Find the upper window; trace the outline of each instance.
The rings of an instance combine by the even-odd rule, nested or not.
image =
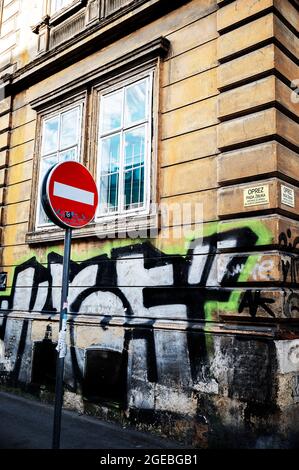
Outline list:
[[[40,157],[41,155],[39,178],[39,196],[40,198],[41,185],[46,172],[54,165],[59,162],[70,160],[80,161],[81,134],[82,108],[82,103],[76,106],[70,107],[49,116],[44,116],[42,124],[42,133]],[[44,212],[39,199],[37,214],[37,225],[39,228],[52,225]]]
[[[149,181],[151,145],[151,110],[152,88],[152,77],[149,75],[141,79],[101,94],[100,101],[99,128],[98,163],[97,175],[99,192],[99,200],[98,217],[119,215],[134,212],[143,212],[147,207],[150,195]]]
[[[157,101],[153,99],[154,68],[138,72],[138,76],[131,74],[121,81],[99,83],[92,88],[66,100],[64,103],[56,104],[42,111],[39,118],[39,136],[36,149],[39,170],[36,176],[32,194],[37,195],[34,201],[33,216],[30,222],[29,240],[34,242],[59,236],[55,226],[46,216],[41,203],[41,186],[47,171],[59,162],[73,160],[81,162],[88,161],[88,165],[96,180],[99,194],[99,202],[94,226],[87,227],[84,233],[110,235],[116,231],[129,230],[131,226],[144,228],[157,226],[157,219],[155,205],[151,204],[156,198],[156,159],[155,144],[152,149],[153,135],[157,135],[152,128],[156,121],[153,117],[153,106],[156,114]],[[88,99],[89,111],[87,116],[85,103]]]
[[[51,14],[53,14],[59,11],[66,6],[71,3],[72,0],[51,0]]]
[[[32,207],[26,239],[27,243],[37,243],[62,240],[63,231],[53,226],[47,218],[40,205],[40,189],[44,176],[48,169],[58,162],[71,159],[79,161],[87,165],[97,184],[99,196],[99,203],[94,222],[82,229],[76,231],[75,237],[111,237],[132,233],[144,238],[150,231],[159,229],[159,211],[157,205],[160,197],[158,189],[158,148],[159,100],[160,96],[159,83],[159,72],[161,61],[169,49],[169,41],[162,37],[149,42],[140,52],[140,48],[114,60],[75,80],[70,80],[62,89],[58,87],[51,94],[46,93],[31,101],[31,105],[38,113],[37,134],[35,153],[32,192]],[[85,0],[70,1],[71,6],[81,3],[85,5]]]

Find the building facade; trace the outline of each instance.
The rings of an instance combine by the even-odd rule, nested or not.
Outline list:
[[[149,429],[197,447],[295,447],[299,440],[299,293],[298,289],[299,207],[299,97],[298,41],[299,19],[298,0],[32,0],[1,0],[0,71],[0,192],[1,234],[0,271],[0,373],[2,386],[22,387],[45,398],[53,396],[60,304],[64,232],[49,221],[40,204],[40,189],[43,175],[56,162],[74,160],[82,162],[93,173],[98,186],[100,203],[94,222],[73,232],[64,400],[66,406]]]

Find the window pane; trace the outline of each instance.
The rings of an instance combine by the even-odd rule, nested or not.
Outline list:
[[[59,161],[63,162],[65,161],[74,160],[72,161],[77,161],[77,147],[70,149],[60,153],[59,156]]]
[[[99,195],[100,193],[99,202],[99,208],[101,213],[103,214],[116,211],[118,207],[118,193],[119,177],[119,173],[113,173],[115,174],[106,175],[102,176],[100,180],[100,188]]]
[[[42,185],[43,179],[47,171],[54,165],[58,162],[58,159],[56,155],[55,155],[48,158],[45,158],[41,160],[40,176],[40,192]],[[39,216],[38,221],[39,219],[39,224],[42,225],[51,223],[47,216],[46,215],[42,207],[42,205],[40,202],[39,207]]]
[[[115,172],[115,174],[110,175],[109,186],[109,200],[108,198],[109,206],[109,211],[114,211],[117,209],[118,203],[118,187],[119,181],[118,183],[119,178],[119,174]]]
[[[146,118],[146,100],[147,86],[147,82],[148,81],[144,80],[126,88],[125,95],[125,126],[129,126],[137,122],[144,121]]]
[[[40,178],[41,178],[40,180],[41,182],[43,178],[48,170],[54,165],[58,162],[58,158],[56,154],[49,157],[45,158],[44,157],[41,161]]]
[[[133,205],[137,205],[139,207],[143,205],[144,199],[144,167],[142,167],[134,171],[133,182],[133,192],[132,203]]]
[[[100,209],[101,213],[114,212],[118,207],[118,192],[119,176],[120,154],[120,134],[118,134],[108,138],[102,139],[99,158],[100,158],[100,166],[101,168],[100,173],[101,177],[100,182]]]
[[[106,133],[120,128],[122,123],[122,116],[123,94],[122,90],[117,92],[106,96],[102,97],[102,107],[101,114],[102,112],[101,128],[101,132]]]
[[[56,152],[58,147],[58,135],[59,121],[59,117],[54,117],[54,118],[46,120],[44,124],[43,144],[42,147],[42,155],[45,155]]]
[[[144,173],[145,151],[145,137],[146,129],[145,125],[124,133],[124,155],[125,185],[124,189],[125,195],[125,210],[129,210],[143,206],[144,196]]]
[[[145,134],[146,130],[145,125],[136,129],[129,131],[125,133],[125,170],[139,166],[144,164],[145,154]]]
[[[79,109],[77,108],[62,114],[61,121],[60,149],[62,150],[78,143],[78,127]]]
[[[127,210],[137,208],[143,206],[144,196],[144,167],[141,167],[134,170],[125,173],[125,209]]]
[[[61,9],[69,3],[70,3],[71,0],[52,0],[52,4],[51,11],[53,13]]]
[[[40,203],[39,216],[39,225],[41,225],[50,224],[51,222],[46,215],[43,209],[41,204]]]
[[[43,123],[42,145],[39,178],[39,188],[41,188],[42,181],[47,170],[56,163],[71,160],[76,161],[80,160],[79,145],[81,138],[82,106],[77,104],[71,109],[63,110],[54,117],[45,119]],[[53,225],[45,214],[41,205],[40,198],[38,198],[37,215],[37,228],[41,225]]]
[[[100,154],[101,169],[101,173],[111,173],[119,171],[120,149],[120,134],[118,134],[108,138],[102,139],[102,142]]]

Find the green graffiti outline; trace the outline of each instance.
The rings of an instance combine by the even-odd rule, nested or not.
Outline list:
[[[214,222],[207,224],[203,224],[202,229],[191,231],[186,235],[183,243],[174,244],[164,248],[163,254],[168,255],[187,256],[191,242],[198,238],[203,238],[218,233],[224,233],[232,229],[249,227],[259,238],[254,246],[268,245],[272,240],[272,232],[259,220],[246,219],[242,220],[229,222]],[[142,239],[130,240],[130,244],[127,239],[116,239],[105,241],[99,249],[93,247],[84,251],[85,259],[99,256],[105,254],[110,258],[113,249],[141,244],[149,240],[147,239]],[[227,302],[209,301],[204,305],[205,319],[208,322],[213,320],[213,313],[218,310],[227,311],[237,311],[240,300],[241,291],[233,289]],[[239,276],[238,283],[246,282],[254,268],[260,256],[261,255],[250,255],[247,260],[242,271]],[[34,257],[41,264],[45,265],[49,254],[53,251],[53,247],[49,247],[41,255],[34,250],[30,250],[30,255],[20,258],[18,265],[22,264]],[[78,263],[85,262],[73,247],[72,254],[72,260]],[[0,298],[11,295],[12,286],[1,292],[0,293]],[[159,249],[162,240],[157,237],[151,245]],[[63,256],[63,247],[57,247],[55,252]],[[14,279],[16,265],[9,274],[9,278]],[[75,247],[78,242],[75,238],[73,241]]]
[[[244,225],[245,221],[241,221],[228,223],[219,224],[219,228],[218,233],[221,233],[231,229],[248,227],[259,237],[254,246],[258,246],[270,244],[273,238],[271,232],[262,222],[255,220],[247,220]],[[213,320],[212,316],[215,311],[237,311],[239,305],[242,292],[234,289],[231,293],[228,302],[208,301],[204,307],[206,321],[208,322]],[[246,282],[250,276],[260,256],[261,255],[250,255],[245,264],[243,269],[238,278],[238,283]]]
[[[111,259],[111,253],[113,249],[118,248],[140,244],[144,243],[146,240],[141,239],[131,240],[129,244],[127,239],[122,240],[118,239],[114,240],[105,241],[101,247],[97,248],[93,247],[84,251],[85,258],[83,259],[76,253],[72,245],[72,251],[71,258],[73,262],[80,263],[84,262],[86,258],[92,258],[97,256],[106,255]],[[35,258],[37,262],[43,265],[47,265],[47,261],[48,255],[54,251],[57,254],[63,256],[63,247],[59,246],[54,248],[52,246],[45,249],[42,254],[39,253],[34,250],[30,249],[28,254],[26,256],[19,258],[17,263],[9,273],[8,277],[11,281],[11,285],[14,278],[16,268],[20,265],[25,263],[29,261],[30,259]],[[8,287],[5,291],[0,291],[0,299],[7,296],[11,295],[12,287]],[[78,240],[73,239],[73,246],[77,243],[79,244]]]

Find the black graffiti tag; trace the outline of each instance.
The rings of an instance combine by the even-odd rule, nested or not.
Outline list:
[[[261,308],[267,312],[271,317],[275,318],[275,314],[269,306],[269,304],[275,303],[275,299],[271,298],[263,297],[260,290],[248,290],[243,294],[242,299],[239,306],[238,312],[241,313],[246,309],[248,309],[251,316],[255,318],[257,314],[259,308]]]

